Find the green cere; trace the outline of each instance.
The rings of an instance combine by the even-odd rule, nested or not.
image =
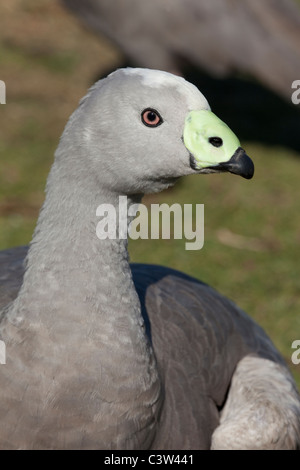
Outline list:
[[[186,118],[183,136],[185,145],[196,160],[198,169],[204,168],[210,166],[223,162],[227,162],[232,157],[234,153],[241,144],[238,139],[228,126],[213,113],[207,110],[201,110],[199,111],[191,111]]]

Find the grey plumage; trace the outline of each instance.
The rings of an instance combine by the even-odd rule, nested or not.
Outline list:
[[[7,347],[7,364],[0,367],[0,447],[4,449],[127,449],[296,448],[300,442],[300,399],[293,380],[280,355],[262,329],[235,305],[208,286],[182,273],[158,266],[128,265],[127,240],[98,239],[96,235],[96,207],[101,203],[110,203],[118,210],[118,196],[127,194],[129,206],[139,202],[144,192],[158,191],[173,184],[180,176],[217,170],[217,165],[196,170],[190,166],[190,155],[182,140],[185,117],[192,109],[209,109],[206,100],[197,89],[179,77],[156,71],[129,69],[118,71],[94,85],[71,117],[62,136],[48,180],[46,198],[25,263],[26,247],[0,252],[0,301],[3,308],[1,336]],[[155,129],[143,126],[140,112],[150,106],[158,110],[165,121]]]
[[[186,61],[216,77],[225,77],[236,72],[251,75],[290,101],[292,83],[300,74],[299,66],[300,16],[298,5],[292,0],[245,0],[241,2],[234,0],[212,0],[208,2],[204,0],[145,0],[116,0],[112,2],[108,0],[62,0],[63,4],[80,18],[82,22],[98,34],[108,37],[125,55],[132,65],[172,71],[183,72]]]

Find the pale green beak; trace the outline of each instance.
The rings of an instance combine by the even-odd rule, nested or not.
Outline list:
[[[254,171],[254,166],[252,161],[241,147],[238,139],[228,126],[213,113],[207,110],[202,110],[198,111],[191,111],[186,117],[183,136],[184,144],[189,151],[191,156],[191,165],[193,169],[198,170],[203,173],[228,171],[248,179],[252,178]]]

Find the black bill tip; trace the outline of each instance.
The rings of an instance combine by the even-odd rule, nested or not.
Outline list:
[[[229,161],[220,163],[214,168],[219,171],[226,171],[243,177],[247,179],[252,179],[254,172],[254,165],[251,159],[241,147],[238,147],[234,154]]]

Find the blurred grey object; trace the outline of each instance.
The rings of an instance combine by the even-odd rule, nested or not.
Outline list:
[[[162,0],[61,0],[64,5],[71,10],[89,27],[108,38],[121,50],[132,65],[183,73],[183,67],[185,63],[191,64],[213,76],[222,78],[236,74],[247,74],[253,77],[286,99],[291,100],[291,83],[300,76],[300,10],[297,4],[291,0]]]

